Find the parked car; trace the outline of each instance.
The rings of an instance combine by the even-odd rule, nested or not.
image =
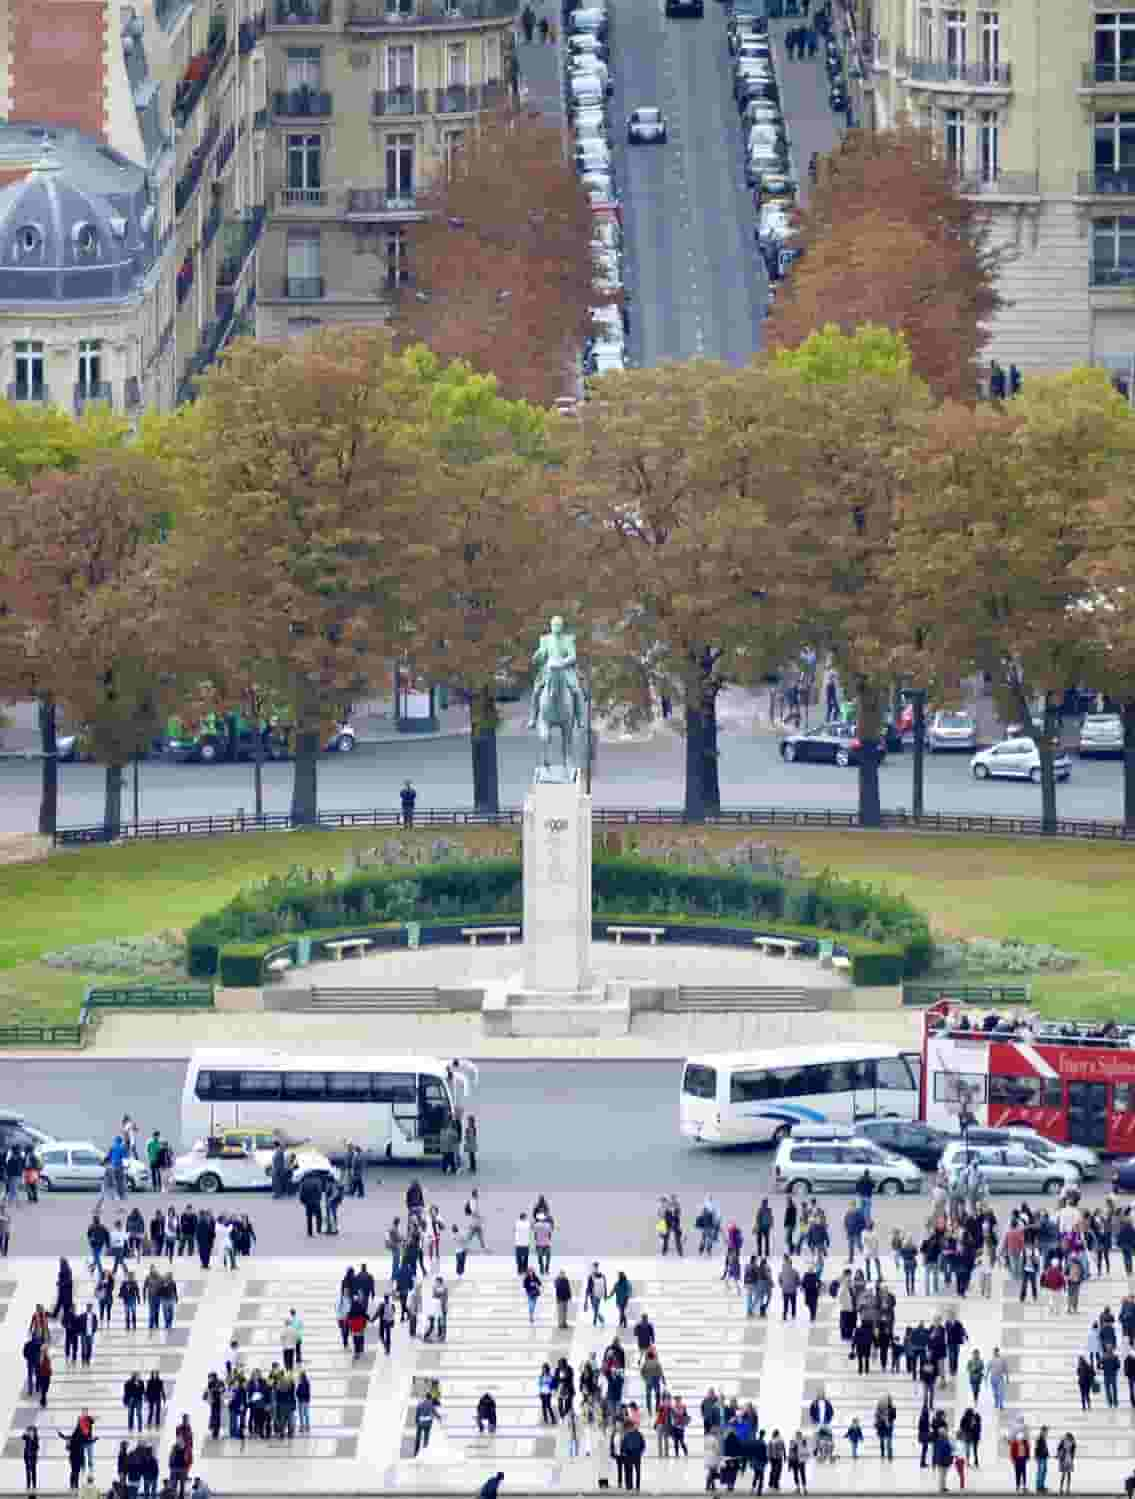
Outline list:
[[[923,1123],[892,1119],[863,1120],[856,1125],[856,1133],[885,1151],[906,1157],[924,1169],[936,1169],[944,1149],[950,1138],[945,1132]]]
[[[1041,778],[1040,755],[1034,738],[1010,738],[974,755],[971,760],[971,770],[975,779],[1002,778],[1027,779],[1038,784]],[[1054,771],[1057,779],[1066,780],[1070,775],[1071,763],[1068,755],[1061,750],[1054,755]]]
[[[0,1151],[5,1153],[14,1146],[24,1150],[31,1148],[39,1151],[54,1140],[53,1136],[30,1123],[24,1115],[13,1112],[0,1113]]]
[[[1081,758],[1088,756],[1122,754],[1124,746],[1124,733],[1122,717],[1114,713],[1089,713],[1083,720],[1080,733],[1078,752]]]
[[[1135,1193],[1135,1156],[1116,1161],[1113,1176],[1113,1184],[1117,1190],[1130,1193]]]
[[[271,1187],[272,1146],[261,1147],[253,1138],[197,1141],[191,1150],[177,1157],[174,1164],[174,1190],[192,1190],[204,1192],[265,1190]],[[294,1156],[293,1185],[299,1185],[312,1174],[329,1181],[338,1174],[325,1154],[309,1145],[294,1145],[289,1150],[289,1155]]]
[[[1000,1147],[967,1145],[956,1139],[946,1146],[940,1161],[940,1169],[952,1178],[970,1163],[976,1163],[981,1171],[987,1192],[1035,1192],[1056,1195],[1069,1186],[1076,1186],[1081,1179],[1077,1168],[1068,1162],[1049,1161],[1021,1146]]]
[[[903,1193],[920,1191],[923,1183],[922,1173],[915,1164],[904,1156],[883,1150],[865,1139],[835,1140],[827,1142],[805,1138],[797,1139],[791,1135],[783,1140],[777,1150],[774,1165],[774,1181],[777,1187],[795,1196],[805,1197],[822,1190],[833,1190],[853,1193],[865,1169],[870,1172],[877,1191],[885,1196],[897,1196]]]
[[[37,1152],[41,1165],[40,1186],[44,1191],[76,1189],[100,1190],[104,1187],[106,1152],[89,1141],[53,1141],[37,1147]],[[150,1178],[148,1167],[138,1160],[131,1159],[126,1162],[126,1178],[130,1190],[143,1190],[148,1186]]]
[[[627,120],[627,144],[643,144],[648,143],[665,144],[667,140],[667,127],[665,118],[661,110],[655,106],[640,106],[632,111]]]
[[[965,1133],[964,1142],[976,1146],[995,1146],[1006,1148],[1019,1144],[1042,1159],[1068,1163],[1075,1166],[1081,1178],[1088,1179],[1098,1175],[1100,1167],[1099,1155],[1088,1147],[1055,1143],[1042,1136],[1032,1127],[1021,1125],[972,1126]],[[1031,1106],[1034,1098],[1028,1086],[1036,1080],[1031,1078],[1021,1078],[1025,1098]],[[998,1081],[1003,1089],[1006,1085],[1011,1089],[1015,1079],[1003,1078]],[[962,1138],[955,1134],[948,1137],[954,1141]]]
[[[791,734],[782,741],[779,751],[786,762],[807,761],[819,761],[844,767],[858,763],[863,746],[854,724],[828,723],[808,731]],[[880,759],[884,759],[886,751],[881,740],[878,745]]]
[[[926,731],[925,744],[929,752],[953,749],[964,749],[972,752],[977,750],[977,723],[972,714],[959,710],[938,710],[932,715]]]

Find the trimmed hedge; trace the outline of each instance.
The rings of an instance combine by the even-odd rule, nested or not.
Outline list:
[[[854,959],[850,937],[871,945],[868,983],[889,984],[920,975],[929,965],[933,948],[926,918],[901,897],[825,873],[808,880],[751,875],[737,869],[691,868],[621,856],[593,860],[593,910],[598,917],[633,912],[637,920],[738,920],[743,924],[775,924],[778,930],[846,942]],[[194,977],[210,977],[221,968],[221,951],[249,956],[301,934],[353,933],[404,922],[488,921],[515,916],[522,908],[522,864],[517,858],[360,872],[345,880],[273,879],[239,895],[219,912],[202,919],[188,934],[189,970]]]
[[[268,952],[285,945],[278,939],[270,942],[229,944],[220,952],[219,965],[221,984],[226,987],[259,987],[262,981],[263,962]]]

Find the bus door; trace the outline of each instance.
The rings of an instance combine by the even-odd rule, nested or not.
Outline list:
[[[1108,1111],[1107,1106],[1108,1084],[1101,1082],[1069,1081],[1067,1085],[1067,1143],[1106,1150],[1108,1142]]]
[[[876,1064],[874,1060],[864,1060],[848,1063],[852,1076],[852,1093],[853,1097],[852,1120],[875,1117],[877,1113],[876,1078]]]
[[[443,1127],[452,1117],[451,1103],[441,1079],[435,1077],[419,1076],[418,1088],[421,1136],[425,1154],[440,1154],[441,1147],[440,1136]]]

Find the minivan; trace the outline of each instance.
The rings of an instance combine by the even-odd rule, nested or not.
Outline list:
[[[865,1170],[871,1175],[876,1191],[886,1196],[897,1196],[907,1192],[919,1192],[922,1188],[922,1172],[909,1159],[887,1152],[862,1138],[824,1140],[790,1135],[778,1147],[774,1164],[774,1183],[780,1189],[798,1197],[829,1190],[853,1193]]]
[[[1050,1195],[1058,1195],[1067,1187],[1076,1187],[1081,1179],[1077,1168],[1069,1162],[1046,1160],[1028,1150],[1022,1142],[1008,1147],[966,1145],[961,1141],[953,1141],[944,1149],[939,1168],[954,1180],[964,1167],[972,1163],[978,1165],[987,1192],[1040,1192]]]

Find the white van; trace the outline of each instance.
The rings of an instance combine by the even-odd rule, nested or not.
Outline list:
[[[870,1173],[876,1192],[889,1197],[922,1190],[922,1171],[911,1160],[884,1151],[868,1140],[858,1137],[826,1140],[805,1135],[800,1138],[789,1136],[778,1146],[774,1166],[774,1181],[777,1188],[793,1195],[806,1196],[828,1190],[853,1193],[865,1170]]]

